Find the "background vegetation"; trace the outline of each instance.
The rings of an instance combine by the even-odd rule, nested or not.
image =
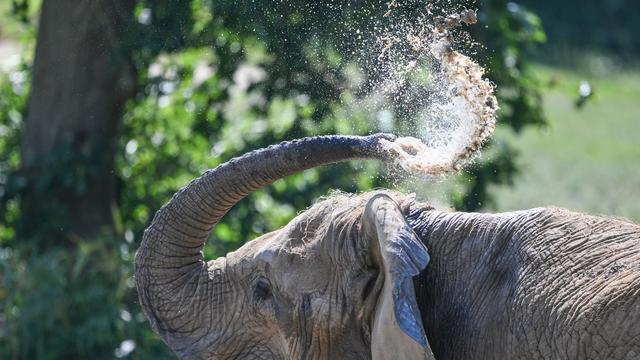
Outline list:
[[[143,231],[156,211],[177,189],[205,170],[249,150],[284,140],[318,134],[377,131],[368,114],[349,111],[349,104],[360,95],[357,91],[358,65],[352,51],[366,41],[344,35],[371,26],[371,18],[381,18],[387,7],[385,1],[367,1],[337,6],[343,2],[210,1],[196,0],[81,2],[66,0],[15,0],[0,2],[0,358],[168,358],[172,357],[149,328],[138,306],[132,276],[132,260]],[[501,130],[481,160],[455,179],[437,184],[419,182],[407,185],[438,203],[464,210],[525,208],[540,205],[555,205],[640,219],[637,201],[640,175],[633,162],[640,154],[636,138],[640,78],[631,64],[637,55],[637,5],[629,1],[604,1],[586,5],[579,0],[546,4],[489,0],[480,4],[480,23],[470,30],[483,47],[476,54],[500,89]],[[330,190],[359,191],[392,184],[378,176],[377,164],[351,163],[311,170],[286,178],[240,202],[212,235],[205,255],[215,257],[266,231],[282,226],[296,213]],[[406,1],[402,10],[409,14],[422,11],[423,3]],[[447,1],[448,9],[470,4]],[[580,84],[592,90],[580,97]],[[549,38],[544,51],[535,51]]]

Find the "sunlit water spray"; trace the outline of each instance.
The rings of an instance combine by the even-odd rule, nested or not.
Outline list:
[[[367,85],[379,100],[374,106],[379,111],[386,111],[398,120],[393,127],[403,136],[392,142],[382,140],[383,147],[392,154],[393,161],[408,172],[424,176],[440,176],[457,171],[476,154],[494,131],[497,106],[493,85],[484,77],[484,70],[476,61],[452,48],[452,30],[458,26],[476,23],[475,11],[467,10],[444,17],[433,17],[429,12],[417,22],[400,21],[385,29],[379,37],[380,54],[374,59],[376,71]],[[391,2],[385,17],[393,15],[393,8],[397,3]]]
[[[402,137],[392,142],[381,143],[398,166],[420,177],[437,177],[458,171],[477,154],[494,130],[497,105],[492,84],[484,78],[484,70],[478,63],[456,49],[460,45],[475,45],[464,31],[465,26],[476,23],[476,12],[455,7],[472,1],[431,0],[427,6],[420,0],[383,0],[362,3],[329,0],[318,2],[308,2],[296,9],[297,3],[280,2],[278,6],[265,9],[272,17],[279,18],[277,12],[304,13],[311,23],[300,29],[304,34],[282,32],[285,42],[307,40],[308,60],[323,78],[324,82],[342,94],[343,104],[335,115],[350,122],[346,129],[343,122],[336,122],[340,133],[362,133],[366,131],[392,132]],[[343,63],[335,53],[343,55],[347,61]],[[300,53],[290,53],[290,57],[299,57]],[[321,36],[317,37],[313,35],[316,30]],[[321,93],[325,89],[313,89]]]

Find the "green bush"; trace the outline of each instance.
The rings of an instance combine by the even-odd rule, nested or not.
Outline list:
[[[89,241],[77,240],[76,246],[69,248],[53,248],[41,253],[28,245],[0,250],[0,359],[53,359],[126,357],[135,349],[136,358],[170,358],[168,351],[152,332],[137,303],[137,296],[132,275],[133,245],[119,238],[102,238]]]

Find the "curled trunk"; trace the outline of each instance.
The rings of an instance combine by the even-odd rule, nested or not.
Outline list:
[[[181,347],[198,348],[198,342],[204,347],[208,336],[218,336],[216,329],[221,329],[220,319],[215,314],[225,314],[225,298],[233,297],[234,291],[233,282],[225,271],[225,259],[221,258],[208,264],[203,261],[202,248],[213,227],[235,203],[252,192],[281,178],[309,168],[351,159],[385,159],[387,154],[378,143],[380,139],[394,140],[395,136],[388,134],[377,134],[365,137],[351,136],[323,136],[307,138],[275,145],[248,153],[208,171],[175,194],[170,201],[157,212],[149,228],[145,231],[141,246],[136,257],[136,282],[142,307],[154,328],[173,349],[179,353]]]

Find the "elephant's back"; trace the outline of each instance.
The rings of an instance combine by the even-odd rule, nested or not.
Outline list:
[[[640,357],[640,226],[624,220],[580,214],[561,209],[542,209],[531,226],[524,226],[519,236],[519,268],[511,305],[512,344],[520,346],[524,358],[531,358],[532,352],[542,358],[550,357],[619,359]]]

